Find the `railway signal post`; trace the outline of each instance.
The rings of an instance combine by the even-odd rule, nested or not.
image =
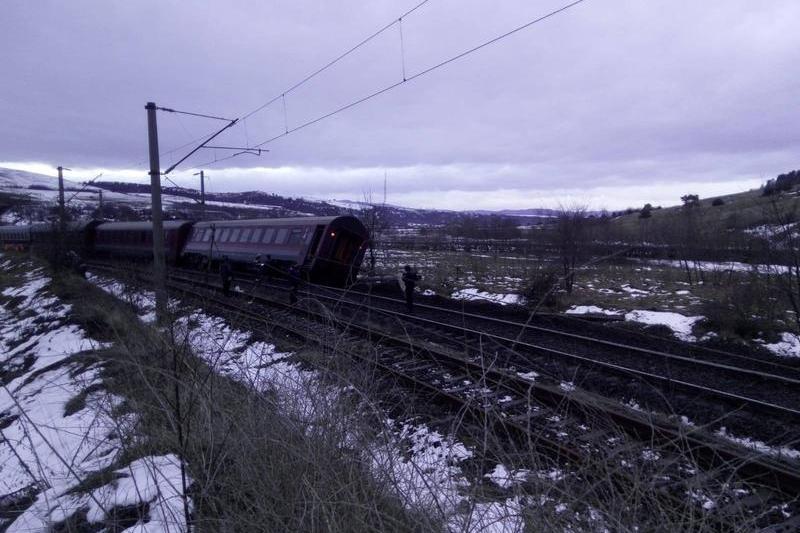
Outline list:
[[[156,111],[156,105],[152,102],[148,102],[145,107],[147,111],[148,135],[151,187],[151,208],[153,252],[153,271],[156,302],[156,315],[158,323],[163,323],[166,316],[167,303],[165,262],[164,251],[164,238],[162,216],[160,168]]]

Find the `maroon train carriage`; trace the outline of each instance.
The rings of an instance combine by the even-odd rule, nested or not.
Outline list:
[[[342,286],[354,280],[363,259],[368,231],[358,219],[352,216],[333,217],[307,217],[276,219],[259,219],[228,221],[205,221],[196,223],[183,251],[183,259],[188,264],[201,265],[208,261],[219,263],[225,255],[239,268],[249,268],[253,266],[255,257],[270,255],[276,267],[284,270],[292,264],[300,264],[306,276],[311,282]]]
[[[59,227],[57,222],[34,224],[31,228],[31,238],[32,246],[39,250],[45,250],[49,247],[55,246],[57,240],[62,240],[62,245],[67,249],[73,250],[83,256],[93,252],[97,225],[104,223],[100,220],[93,219],[82,221],[71,221],[66,223],[63,237],[59,233]]]
[[[9,251],[21,251],[25,250],[30,246],[31,240],[31,227],[26,225],[12,226],[0,226],[0,243],[2,246],[2,250]]]
[[[153,249],[152,236],[152,222],[121,222],[101,223],[95,228],[94,249],[97,254],[115,258],[131,258],[143,260],[152,260]],[[176,264],[180,258],[180,253],[190,232],[193,222],[189,221],[163,221],[165,256],[168,264]]]

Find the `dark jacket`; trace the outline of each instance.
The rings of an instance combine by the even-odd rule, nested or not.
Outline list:
[[[402,279],[405,285],[405,289],[407,292],[411,291],[415,288],[416,282],[422,278],[414,271],[404,272]]]
[[[230,264],[228,263],[222,263],[220,267],[220,275],[223,280],[227,280],[231,278],[232,274],[232,270]]]

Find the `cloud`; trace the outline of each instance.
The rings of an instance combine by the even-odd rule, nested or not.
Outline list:
[[[794,132],[800,113],[795,101],[800,89],[800,34],[795,29],[800,7],[795,0],[702,2],[620,0],[613,5],[593,0],[356,107],[286,136],[279,134],[402,79],[403,66],[409,76],[561,5],[554,0],[487,3],[480,0],[435,0],[403,20],[404,47],[401,51],[397,26],[215,140],[219,145],[248,146],[278,136],[262,157],[243,156],[220,163],[208,163],[231,152],[202,150],[183,165],[174,180],[187,183],[195,167],[204,166],[218,190],[264,189],[291,195],[360,197],[364,191],[382,191],[384,170],[388,171],[391,196],[422,205],[531,207],[531,201],[590,195],[590,203],[611,208],[665,201],[676,191],[693,188],[715,194],[795,168],[800,142]],[[86,0],[33,3],[11,0],[4,5],[4,30],[0,36],[0,54],[4,67],[0,159],[85,169],[90,178],[96,168],[116,169],[116,176],[147,180],[146,102],[229,117],[241,116],[286,89],[412,5],[388,1],[319,3],[288,1],[212,0],[196,6],[153,0],[113,4]],[[188,148],[171,151],[223,123],[161,112],[158,117],[163,167],[178,160]],[[659,190],[641,184],[663,184]]]

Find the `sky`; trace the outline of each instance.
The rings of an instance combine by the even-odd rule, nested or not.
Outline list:
[[[416,74],[569,3],[549,0],[429,0],[398,22],[398,18],[422,0],[331,0],[326,2],[238,0],[193,2],[173,0],[102,1],[4,0],[0,42],[0,166],[54,174],[57,164],[73,169],[68,177],[79,181],[103,173],[103,178],[148,182],[146,103],[231,119],[244,117],[272,99],[276,101],[224,131],[211,145],[249,148],[272,138],[261,155],[245,154],[219,162],[236,151],[202,149],[168,175],[176,184],[198,187],[196,171],[205,170],[210,191],[262,190],[290,196],[384,201],[405,206],[452,209],[515,209],[580,204],[594,209],[676,204],[685,193],[713,196],[754,188],[775,175],[800,167],[797,96],[800,92],[800,3],[795,0],[588,0],[426,74]],[[179,161],[204,136],[227,122],[160,111],[157,117],[162,170]],[[387,30],[294,90],[295,84],[388,24]],[[300,126],[396,83],[389,91],[295,131]]]

